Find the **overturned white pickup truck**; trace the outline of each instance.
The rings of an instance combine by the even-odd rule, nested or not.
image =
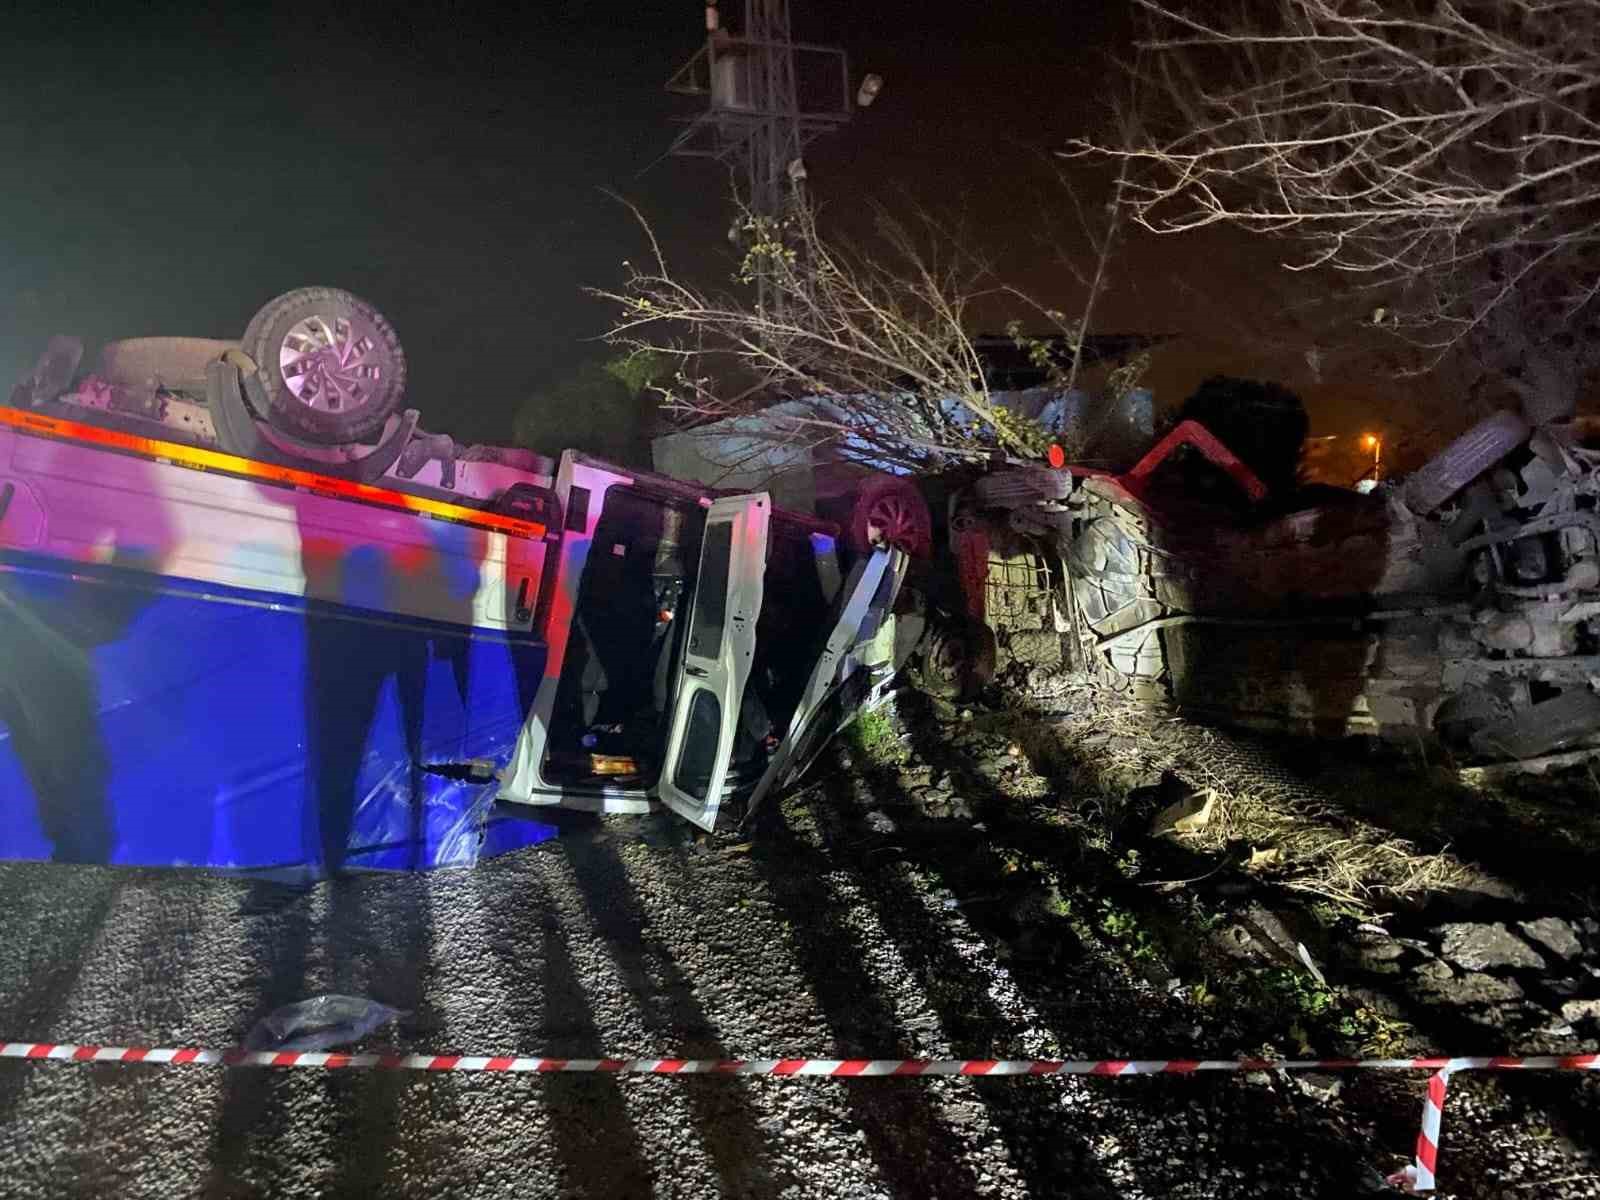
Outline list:
[[[658,800],[708,830],[802,769],[827,737],[884,688],[917,637],[914,619],[896,640],[878,635],[901,594],[908,556],[878,523],[865,543],[810,515],[775,511],[766,494],[728,495],[566,451],[557,459],[424,433],[404,400],[405,359],[392,328],[368,303],[321,287],[289,293],[264,307],[238,342],[146,338],[107,346],[95,371],[81,372],[82,344],[57,338],[0,412],[0,857],[149,865],[191,864],[300,874],[460,863],[548,836],[540,806],[639,813]]]

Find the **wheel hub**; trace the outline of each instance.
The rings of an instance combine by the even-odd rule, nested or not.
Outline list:
[[[349,412],[363,406],[372,398],[383,375],[383,366],[374,352],[376,344],[371,333],[346,317],[327,318],[319,315],[306,318],[294,324],[284,336],[279,353],[280,372],[289,391],[308,408],[331,413]]]
[[[968,647],[958,639],[946,638],[941,640],[930,657],[930,664],[935,674],[945,682],[953,684],[959,682],[970,657]]]
[[[887,545],[908,550],[912,548],[918,534],[916,515],[902,498],[894,496],[886,496],[879,499],[869,510],[867,520],[867,537],[873,545]]]

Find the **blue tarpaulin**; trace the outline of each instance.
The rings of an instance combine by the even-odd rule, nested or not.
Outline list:
[[[92,567],[8,553],[0,565],[0,857],[155,866],[185,865],[319,874],[332,868],[415,869],[464,864],[554,836],[551,826],[495,814],[495,785],[427,769],[476,761],[499,767],[508,759],[544,665],[544,648],[536,639],[192,582],[116,567]]]

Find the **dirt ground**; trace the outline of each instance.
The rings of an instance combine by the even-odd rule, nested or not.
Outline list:
[[[231,1046],[277,1006],[328,991],[369,996],[406,1012],[364,1047],[576,1057],[1205,1057],[1596,1051],[1600,1028],[1583,1004],[1600,993],[1592,824],[1599,794],[1584,774],[1463,802],[1445,768],[1352,749],[1267,746],[1121,709],[1090,693],[1062,693],[1052,710],[903,711],[898,722],[869,722],[751,830],[698,839],[667,818],[571,821],[556,841],[470,869],[291,888],[203,873],[0,865],[0,1038]],[[79,1066],[0,1061],[0,1196],[122,1195],[1346,1197],[1383,1192],[1382,1177],[1409,1161],[1421,1107],[1422,1077],[1378,1073],[1307,1079],[1274,1074],[1133,1079],[798,1080],[346,1074],[183,1067]],[[1457,1077],[1446,1110],[1440,1196],[1600,1196],[1600,1077]],[[1153,817],[1205,788],[1215,793],[1207,824],[1192,834],[1151,835]],[[1391,864],[1369,846],[1410,838]]]
[[[1398,1057],[1471,1054],[1594,1054],[1600,1046],[1600,879],[1593,870],[1600,841],[1600,778],[1586,765],[1561,774],[1471,785],[1449,764],[1359,738],[1340,744],[1263,738],[1203,727],[1069,683],[1053,700],[1018,701],[1009,709],[936,714],[909,703],[894,728],[860,727],[852,757],[882,815],[908,814],[891,837],[940,857],[937,867],[975,926],[995,942],[1013,975],[1071,995],[1049,1001],[1077,1014],[1091,995],[1115,1013],[1116,1057]],[[1452,1085],[1440,1195],[1600,1195],[1600,1077],[1457,1077]],[[1369,1074],[1277,1080],[1272,1085],[1326,1105],[1322,1114],[1373,1145],[1410,1145],[1419,1079]],[[948,845],[927,812],[981,826],[982,844]],[[1199,826],[1188,833],[1154,833],[1184,813]]]

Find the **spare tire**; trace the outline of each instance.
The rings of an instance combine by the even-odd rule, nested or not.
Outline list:
[[[880,545],[893,545],[914,558],[928,559],[932,553],[932,520],[928,505],[915,483],[904,477],[874,473],[864,478],[851,494],[849,511],[843,522],[847,546],[857,554],[867,554]]]
[[[101,349],[98,373],[108,382],[132,388],[159,386],[171,391],[186,392],[202,396],[206,395],[206,372],[210,363],[222,358],[227,351],[238,348],[238,343],[224,340],[190,337],[140,337],[109,342]]]
[[[285,293],[263,307],[248,324],[241,347],[253,362],[267,410],[260,415],[285,434],[311,442],[334,444],[362,441],[378,433],[405,396],[406,360],[394,329],[375,307],[344,290],[313,286]]]

